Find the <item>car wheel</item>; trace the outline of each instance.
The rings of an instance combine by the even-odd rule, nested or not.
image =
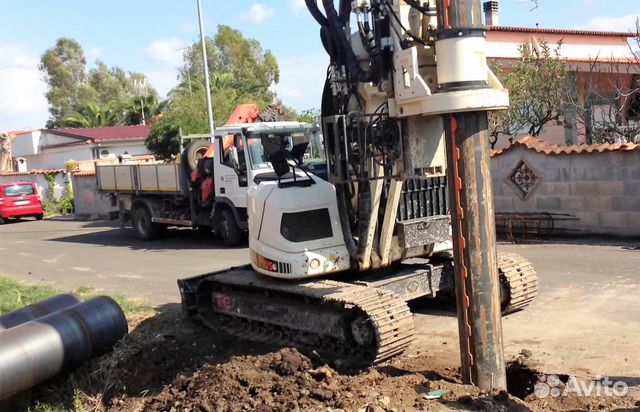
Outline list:
[[[42,213],[40,214],[35,215],[35,219],[37,220],[41,220],[43,219],[43,215]]]
[[[6,223],[6,219],[0,216],[0,225],[2,225]]]
[[[160,236],[163,232],[166,226],[152,222],[152,217],[150,212],[145,206],[140,206],[135,208],[132,214],[132,223],[138,237],[143,240],[151,240]]]
[[[241,243],[242,238],[241,235],[240,230],[233,214],[229,209],[224,209],[221,213],[221,217],[220,221],[218,225],[218,230],[221,236],[223,241],[226,246],[235,246]]]

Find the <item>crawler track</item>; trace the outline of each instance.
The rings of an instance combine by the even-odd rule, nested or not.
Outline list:
[[[357,368],[369,366],[386,360],[404,352],[413,340],[414,330],[412,315],[405,301],[391,290],[331,280],[314,280],[298,283],[279,280],[260,275],[249,266],[179,280],[184,309],[188,315],[196,315],[208,326],[214,329],[221,328],[236,336],[246,339],[298,347],[304,350],[316,352],[326,359],[345,360],[349,365]],[[498,254],[498,263],[501,285],[502,314],[507,314],[523,309],[535,299],[538,289],[537,275],[531,264],[525,259],[515,254]]]
[[[198,287],[198,309],[200,317],[209,327],[221,327],[234,335],[254,340],[290,345],[317,351],[324,357],[347,360],[352,366],[366,366],[381,362],[404,352],[413,339],[413,324],[412,315],[406,303],[393,293],[388,291],[328,280],[315,281],[296,284],[264,277],[248,269],[243,268],[210,275],[202,280]]]
[[[502,289],[502,311],[503,315],[518,311],[529,305],[536,298],[538,291],[538,279],[537,274],[530,262],[519,255],[511,253],[498,253],[498,265]]]

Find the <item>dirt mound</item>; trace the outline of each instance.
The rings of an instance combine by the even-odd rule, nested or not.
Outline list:
[[[431,381],[423,373],[405,369],[407,359],[354,375],[343,375],[326,365],[316,366],[312,360],[294,349],[282,349],[276,352],[255,356],[239,356],[223,364],[207,365],[190,374],[181,374],[159,394],[147,400],[143,406],[143,410],[166,411],[172,408],[188,410],[219,411],[254,410],[287,411],[336,409],[373,411],[407,409],[433,410],[454,409],[471,406],[477,410],[494,410],[499,406],[513,410],[518,407],[517,402],[508,396],[481,396],[477,389],[463,386],[451,381],[443,380]],[[426,400],[425,395],[435,389],[449,390],[441,400]]]
[[[339,371],[323,363],[312,354],[303,354],[294,349],[276,347],[243,341],[184,320],[176,307],[139,322],[114,352],[92,362],[70,375],[63,376],[35,389],[26,407],[54,401],[55,409],[70,409],[150,411],[222,411],[255,410],[290,411],[303,410],[336,410],[377,412],[387,410],[428,410],[526,411],[547,410],[561,411],[614,409],[635,410],[638,406],[632,398],[562,397],[539,399],[534,395],[534,387],[543,375],[530,366],[526,357],[521,357],[508,368],[510,396],[507,392],[487,394],[472,386],[461,384],[457,362],[426,353],[398,358],[369,370],[351,373]]]

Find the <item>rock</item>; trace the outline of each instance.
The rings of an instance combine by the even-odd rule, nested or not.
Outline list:
[[[332,369],[327,366],[322,366],[316,369],[312,369],[308,370],[308,372],[314,379],[319,380],[323,380],[329,382],[333,377],[334,371],[333,373]]]
[[[318,400],[323,401],[328,401],[334,398],[334,393],[332,390],[323,388],[316,388],[310,391],[310,396]]]
[[[389,397],[388,396],[384,396],[384,397],[379,398],[380,403],[386,407],[388,407],[389,406],[391,402]]]
[[[365,412],[385,412],[385,409],[378,405],[373,403],[366,406]]]
[[[530,358],[532,355],[532,351],[525,348],[520,351],[520,355],[521,355],[526,358]]]
[[[199,408],[201,409],[205,412],[213,412],[214,410],[213,406],[210,404],[208,400],[204,400],[200,403]]]
[[[287,409],[293,412],[297,412],[301,411],[301,409],[298,402],[294,400],[290,402],[289,401],[288,407]]]

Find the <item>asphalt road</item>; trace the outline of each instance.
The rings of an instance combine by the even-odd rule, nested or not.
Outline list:
[[[202,237],[190,230],[171,230],[165,238],[149,242],[138,240],[131,228],[121,230],[113,223],[45,220],[39,221],[25,220],[0,226],[0,272],[26,281],[47,283],[65,290],[89,286],[109,293],[122,294],[141,299],[152,305],[181,301],[175,280],[181,277],[201,274],[247,263],[247,248],[226,248],[219,239]]]
[[[538,271],[541,286],[538,300],[526,310],[507,316],[503,322],[505,352],[510,358],[523,349],[530,350],[546,372],[590,375],[607,374],[639,380],[640,370],[636,354],[640,347],[640,270],[640,243],[589,239],[576,241],[550,240],[541,243],[520,245],[499,244],[499,250],[518,253],[529,259]],[[65,290],[90,287],[110,293],[127,295],[157,305],[180,301],[175,279],[244,264],[248,262],[248,250],[244,248],[228,249],[217,239],[198,237],[196,233],[186,230],[171,230],[166,238],[150,242],[138,241],[131,229],[121,230],[107,222],[46,221],[25,221],[0,226],[0,272],[25,281],[50,284]],[[433,352],[446,357],[458,357],[457,319],[451,308],[421,303],[415,305],[417,338],[412,350]]]

